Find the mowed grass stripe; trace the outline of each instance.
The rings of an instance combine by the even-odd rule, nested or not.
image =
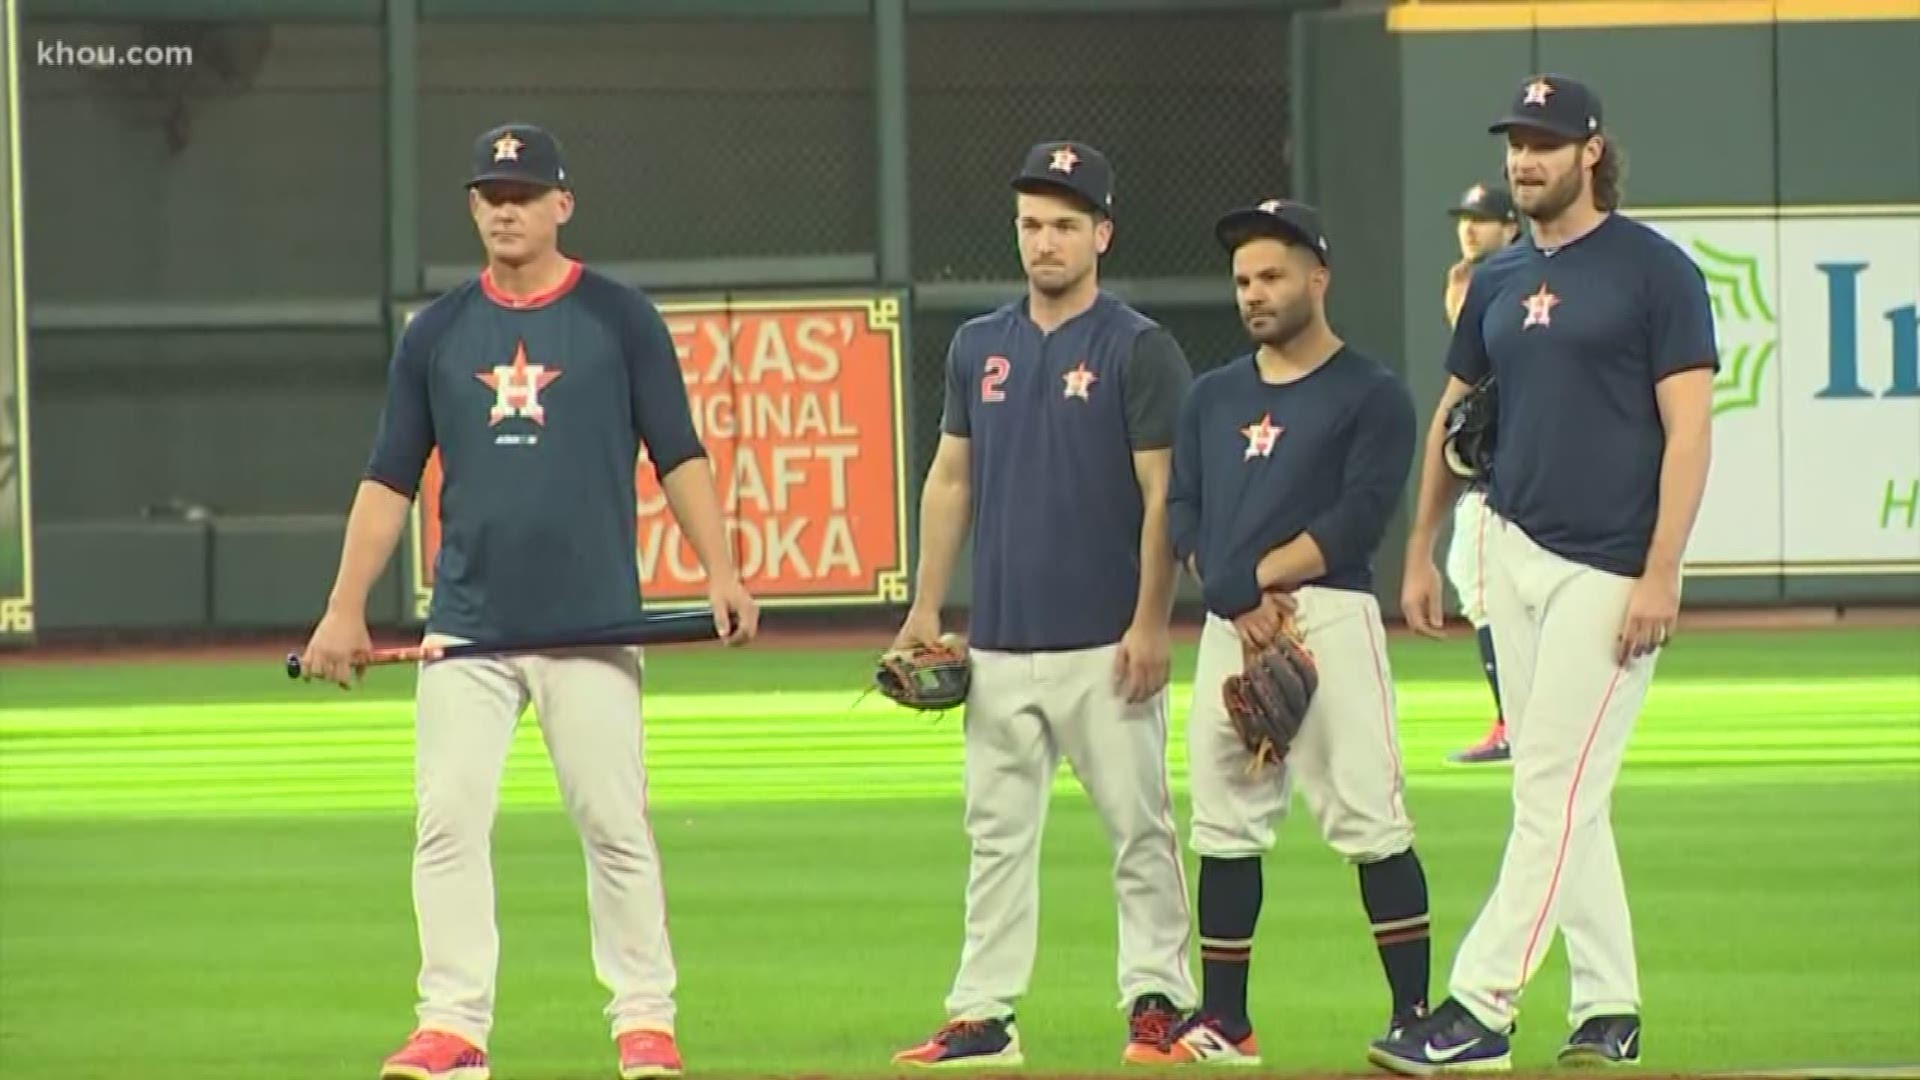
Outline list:
[[[412,775],[406,767],[332,772],[301,777],[249,775],[183,785],[155,777],[122,785],[75,783],[0,793],[0,812],[12,820],[32,815],[108,816],[139,813],[290,813],[343,810],[403,810],[412,806]],[[657,808],[710,804],[741,805],[780,801],[827,802],[886,797],[957,798],[961,790],[958,761],[907,766],[887,760],[862,765],[744,772],[733,768],[676,768],[654,771],[649,800]],[[1920,768],[1920,757],[1880,760],[1823,755],[1825,764],[1783,758],[1735,757],[1713,759],[1631,760],[1620,784],[1721,783],[1794,774],[1837,780],[1849,775],[1867,779],[1892,775],[1913,776]],[[502,780],[502,807],[551,809],[559,805],[556,782],[544,760],[521,759],[510,764]],[[1435,770],[1414,772],[1422,789],[1505,788],[1512,774],[1506,769]],[[1056,776],[1056,791],[1071,793],[1079,786],[1065,765]],[[1185,792],[1183,761],[1172,763],[1175,791]]]
[[[412,803],[414,745],[411,702],[395,696],[348,695],[320,687],[298,687],[274,700],[0,709],[0,807],[10,814],[243,813],[406,808]],[[934,717],[908,712],[877,696],[837,689],[755,693],[649,692],[646,702],[650,797],[660,805],[958,795],[962,758],[960,712]],[[1628,752],[1630,785],[1636,769],[1672,782],[1718,775],[1777,775],[1784,769],[1909,770],[1920,764],[1920,677],[1881,673],[1799,681],[1728,678],[1715,673],[1657,681]],[[1403,678],[1396,682],[1405,768],[1431,787],[1505,786],[1508,770],[1457,770],[1444,765],[1445,754],[1475,733],[1489,704],[1484,684],[1465,673],[1454,679]],[[535,710],[529,709],[513,739],[503,781],[502,806],[552,807],[559,800]],[[1176,681],[1168,766],[1182,789],[1186,764],[1184,722],[1192,685]],[[1070,766],[1062,764],[1058,788],[1076,788]]]
[[[218,704],[0,708],[0,740],[34,735],[57,736],[74,730],[75,723],[101,730],[131,731],[247,729],[256,726],[281,727],[303,716],[338,724],[411,725],[412,705],[403,699],[377,698],[339,701],[272,701]],[[1648,700],[1648,713],[1702,709],[1744,718],[1761,716],[1790,717],[1833,706],[1840,699],[1852,705],[1882,704],[1890,715],[1904,715],[1920,725],[1920,676],[1884,676],[1778,682],[1702,679],[1657,683]],[[712,694],[680,692],[648,694],[644,712],[650,725],[678,720],[775,729],[796,718],[881,719],[898,724],[927,723],[874,694],[856,703],[856,693],[820,692]],[[1485,684],[1463,679],[1448,681],[1397,681],[1394,689],[1403,715],[1482,710],[1489,706]],[[1182,713],[1192,696],[1192,684],[1175,680],[1170,688],[1175,713]]]
[[[0,754],[10,766],[41,767],[72,763],[92,768],[126,762],[191,762],[208,758],[260,760],[352,760],[373,752],[411,755],[414,743],[411,730],[363,729],[352,733],[322,726],[289,730],[278,728],[208,732],[173,730],[137,735],[95,733],[87,737],[14,739],[0,745]],[[1876,746],[1920,746],[1920,723],[1899,715],[1828,712],[1800,717],[1793,725],[1757,727],[1723,716],[1679,722],[1654,713],[1634,733],[1634,745],[1641,748],[1791,747]],[[861,753],[959,745],[958,726],[914,730],[879,724],[862,729],[813,718],[795,718],[774,731],[737,731],[700,724],[656,726],[647,733],[650,754],[675,754],[708,751],[751,755]],[[1402,724],[1402,743],[1457,737],[1453,726]],[[523,722],[515,740],[541,738],[536,725]],[[1175,724],[1176,742],[1183,731]]]
[[[30,791],[71,784],[104,788],[122,784],[176,785],[191,782],[219,782],[267,775],[286,780],[308,775],[325,776],[366,768],[411,768],[412,754],[407,748],[336,747],[321,755],[309,751],[294,757],[279,751],[243,745],[225,749],[30,755],[8,759],[0,778],[0,791]],[[748,747],[720,745],[656,745],[648,758],[653,769],[710,769],[737,774],[783,770],[808,771],[870,764],[901,768],[958,766],[962,749],[949,743],[910,744],[890,742],[863,746],[844,745]],[[1920,761],[1920,740],[1888,738],[1839,726],[1814,735],[1759,741],[1714,736],[1700,739],[1646,738],[1629,745],[1629,760],[1652,762],[1749,762],[1779,759],[1801,764],[1854,761]],[[545,759],[544,747],[516,740],[510,759]],[[1403,740],[1403,750],[1420,754],[1444,744],[1439,739]],[[1178,763],[1186,758],[1182,744],[1169,745],[1169,758]],[[1421,771],[1425,763],[1409,763],[1412,771]]]
[[[411,716],[390,703],[367,715],[367,706],[349,706],[350,712],[284,708],[277,713],[218,706],[172,709],[40,709],[0,712],[0,750],[9,753],[86,747],[89,742],[118,749],[131,743],[159,746],[178,738],[189,745],[228,746],[238,736],[250,742],[301,741],[356,745],[412,741]],[[1839,680],[1807,696],[1819,706],[1756,711],[1737,700],[1666,700],[1650,702],[1640,725],[1641,732],[1690,730],[1704,726],[1744,736],[1759,736],[1756,720],[1800,730],[1820,727],[1821,720],[1845,720],[1849,725],[1880,726],[1920,738],[1920,694],[1907,694],[1899,682],[1888,680],[1876,684]],[[924,717],[887,705],[859,715],[801,710],[785,702],[765,701],[762,712],[751,716],[705,714],[690,710],[700,699],[667,698],[648,713],[647,730],[653,740],[696,738],[816,739],[830,733],[851,738],[898,737],[904,739],[958,737],[960,713]],[[1404,690],[1400,695],[1402,719],[1411,723],[1422,713],[1443,711],[1430,695]],[[537,713],[530,710],[520,723],[522,732],[538,727]],[[1459,719],[1459,711],[1444,710],[1449,719]],[[1175,709],[1176,728],[1185,710]]]

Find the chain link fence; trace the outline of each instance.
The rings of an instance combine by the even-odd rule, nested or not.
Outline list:
[[[28,223],[28,278],[35,302],[234,301],[258,298],[376,296],[384,284],[383,30],[377,25],[162,21],[90,22],[32,18],[21,25],[23,184]]]
[[[580,201],[566,241],[571,252],[589,260],[618,261],[863,253],[875,250],[875,175],[872,25],[857,17],[752,20],[649,20],[601,23],[424,23],[420,29],[419,172],[423,256],[429,264],[477,264],[479,249],[461,191],[476,135],[503,122],[545,125],[562,142]]]
[[[1174,14],[1133,13],[1100,17],[1006,13],[915,17],[908,23],[908,56],[913,267],[917,283],[1000,282],[1008,300],[1024,290],[1014,235],[1009,180],[1032,143],[1065,137],[1088,142],[1108,154],[1116,173],[1115,240],[1101,267],[1102,279],[1193,279],[1179,303],[1147,296],[1137,306],[1169,327],[1197,373],[1247,349],[1234,309],[1226,261],[1212,238],[1211,225],[1225,209],[1291,193],[1292,154],[1288,15],[1281,11],[1209,11]],[[913,399],[909,420],[914,479],[924,474],[938,441],[946,347],[955,328],[978,311],[931,310],[924,304],[913,314]]]
[[[378,23],[173,22],[128,19],[112,23],[30,19],[22,28],[30,276],[35,304],[189,303],[386,297],[385,28]],[[426,266],[476,266],[481,256],[461,190],[475,135],[503,121],[542,123],[564,142],[580,203],[565,245],[590,262],[638,262],[869,255],[880,249],[873,22],[866,16],[810,15],[795,13],[756,21],[651,16],[593,22],[434,20],[417,27],[417,174],[420,256]],[[914,13],[907,22],[907,160],[912,274],[916,284],[989,283],[999,303],[1022,292],[1007,181],[1030,143],[1069,136],[1101,146],[1118,167],[1117,234],[1104,277],[1218,283],[1177,303],[1148,295],[1140,306],[1172,328],[1199,371],[1244,348],[1210,223],[1223,208],[1287,192],[1292,163],[1287,12],[1206,10],[1179,14]],[[187,446],[237,447],[257,431],[329,431],[359,452],[388,347],[374,331],[236,333],[214,339],[183,329],[124,334],[37,332],[33,342],[49,417],[93,424],[106,406],[89,382],[117,365],[163,364],[172,375],[152,386],[144,405],[182,416],[182,428],[139,455],[178,462],[179,486],[234,486],[225,469]],[[917,302],[911,311],[910,461],[916,484],[937,439],[946,341],[970,312]],[[351,375],[350,401],[314,408],[274,391],[266,372],[311,364]],[[96,63],[59,47],[188,48],[175,66]],[[245,499],[280,511],[331,505],[331,492],[288,503],[260,490]],[[153,432],[108,425],[127,455]],[[47,496],[55,516],[105,511]]]
[[[1223,209],[1287,193],[1291,158],[1287,13],[1211,11],[1192,13],[1052,16],[1013,14],[917,17],[909,22],[908,55],[913,265],[919,281],[1003,280],[1020,277],[1008,184],[1028,146],[1039,141],[1068,138],[1089,142],[1107,154],[1116,169],[1115,244],[1103,267],[1111,277],[1163,277],[1218,273],[1221,263],[1210,236],[1210,224]]]

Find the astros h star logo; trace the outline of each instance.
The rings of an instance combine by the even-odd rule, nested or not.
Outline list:
[[[1533,293],[1523,298],[1522,303],[1526,310],[1526,316],[1521,329],[1531,328],[1535,326],[1548,327],[1552,324],[1550,314],[1553,307],[1560,303],[1560,298],[1549,291],[1546,283],[1542,281],[1538,289]]]
[[[1248,441],[1242,460],[1250,460],[1256,457],[1266,458],[1270,456],[1285,427],[1273,424],[1269,413],[1263,415],[1259,421],[1239,429],[1241,433]]]
[[[563,374],[561,369],[528,362],[524,340],[517,344],[511,364],[496,365],[485,371],[477,372],[475,377],[495,392],[495,400],[489,412],[489,427],[509,418],[520,417],[544,426],[544,408],[540,402],[540,391]]]
[[[1065,373],[1062,377],[1064,384],[1063,397],[1070,398],[1076,397],[1090,402],[1090,388],[1098,379],[1098,375],[1087,367],[1084,359],[1076,368]]]

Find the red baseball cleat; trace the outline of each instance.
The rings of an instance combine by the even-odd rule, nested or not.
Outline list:
[[[642,1080],[677,1077],[682,1074],[683,1063],[672,1032],[655,1029],[635,1029],[623,1032],[617,1038],[620,1061],[620,1077],[624,1080]]]
[[[381,1080],[489,1080],[490,1074],[486,1052],[459,1035],[446,1031],[424,1029],[413,1032],[404,1046],[384,1061],[380,1075]]]

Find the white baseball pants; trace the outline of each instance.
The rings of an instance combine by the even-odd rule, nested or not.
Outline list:
[[[1296,622],[1319,670],[1319,687],[1285,763],[1248,772],[1251,757],[1232,727],[1221,696],[1225,678],[1244,669],[1243,645],[1231,623],[1209,613],[1203,630],[1196,667],[1188,733],[1192,817],[1191,846],[1199,855],[1226,858],[1261,856],[1274,846],[1277,824],[1286,817],[1296,781],[1325,843],[1354,864],[1374,862],[1402,853],[1413,844],[1414,828],[1404,805],[1404,779],[1398,746],[1396,707],[1379,608],[1373,595],[1311,586],[1297,591]]]
[[[1469,488],[1463,491],[1455,505],[1445,563],[1446,575],[1456,594],[1461,614],[1476,630],[1487,624],[1485,592],[1485,570],[1491,513],[1487,508],[1484,490]]]
[[[1122,1006],[1145,993],[1163,993],[1183,1010],[1198,1001],[1189,965],[1191,913],[1172,808],[1167,764],[1168,714],[1165,689],[1144,702],[1130,705],[1115,687],[1116,644],[1097,648],[1049,653],[1013,653],[973,649],[971,689],[965,715],[965,829],[972,843],[961,963],[945,1007],[954,1019],[987,1019],[1010,1015],[1028,988],[1038,945],[1040,845],[1056,768],[1064,756],[1098,812],[1114,850],[1113,877],[1119,912],[1118,979]]]
[[[421,954],[418,1015],[421,1026],[452,1031],[484,1048],[491,1027],[499,949],[490,843],[504,767],[519,715],[532,702],[564,802],[581,837],[586,859],[593,964],[597,978],[613,994],[606,1010],[614,1034],[639,1027],[672,1030],[676,976],[669,940],[660,858],[647,817],[640,694],[641,660],[638,649],[609,648],[543,655],[445,660],[423,664],[417,683],[416,748],[417,833],[412,878]]]
[[[1451,979],[1451,993],[1486,1025],[1502,1031],[1515,1020],[1522,989],[1539,968],[1558,930],[1565,934],[1571,971],[1570,1020],[1575,1026],[1596,1015],[1637,1012],[1640,999],[1628,902],[1610,820],[1611,795],[1631,733],[1655,669],[1655,655],[1617,664],[1614,649],[1634,580],[1572,562],[1539,546],[1523,530],[1489,511],[1487,522],[1486,594],[1513,757],[1512,829],[1493,892],[1460,946]]]

